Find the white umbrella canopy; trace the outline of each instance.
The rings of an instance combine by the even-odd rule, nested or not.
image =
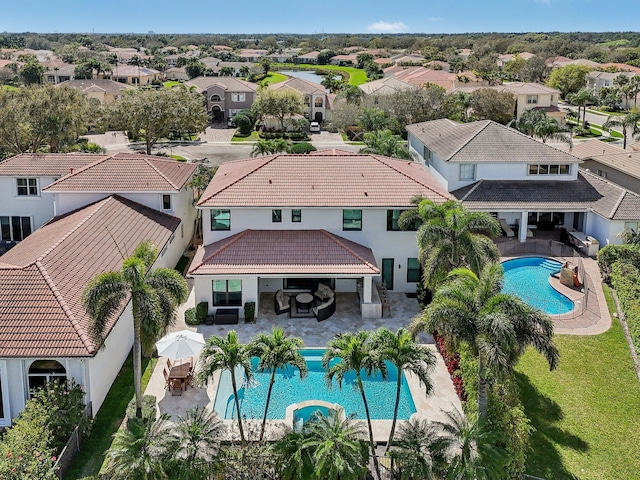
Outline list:
[[[156,342],[156,346],[159,354],[157,355],[167,357],[172,360],[176,360],[188,357],[195,357],[199,355],[205,344],[204,338],[202,334],[188,330],[183,330],[174,332],[168,334]]]

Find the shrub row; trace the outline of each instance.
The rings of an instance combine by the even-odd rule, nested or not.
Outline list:
[[[602,274],[603,280],[608,283],[611,283],[611,276],[613,265],[618,261],[632,265],[639,269],[640,269],[640,246],[636,245],[607,245],[598,252],[597,260]]]
[[[455,388],[456,393],[462,402],[466,402],[467,398],[464,383],[459,371],[459,353],[454,353],[452,354],[447,351],[444,338],[437,333],[433,333],[433,337],[439,352],[442,356]]]
[[[269,132],[263,131],[258,135],[263,139],[276,139],[281,138],[296,141],[304,141],[309,140],[308,134],[304,132]]]
[[[613,263],[611,274],[611,281],[617,293],[634,346],[637,352],[640,352],[640,304],[638,300],[640,297],[640,270],[636,265],[622,261]]]

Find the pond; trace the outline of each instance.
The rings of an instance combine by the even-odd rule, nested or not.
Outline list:
[[[300,78],[320,85],[325,76],[316,74],[314,70],[281,70],[277,72],[291,77]]]

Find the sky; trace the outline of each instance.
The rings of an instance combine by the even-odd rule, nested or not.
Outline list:
[[[356,0],[244,0],[237,3],[218,0],[110,0],[102,2],[93,0],[0,0],[0,32],[73,33],[202,33],[213,34],[236,33],[461,33],[473,32],[638,31],[639,25],[640,2],[636,0],[518,0]]]

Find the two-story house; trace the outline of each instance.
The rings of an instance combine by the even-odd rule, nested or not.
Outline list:
[[[230,119],[243,109],[251,108],[255,99],[257,89],[257,85],[234,77],[197,77],[185,83],[188,89],[193,86],[196,90],[205,96],[205,107],[214,120],[220,121]]]
[[[451,197],[421,164],[374,155],[365,155],[329,149],[308,155],[277,155],[223,163],[196,205],[203,213],[203,244],[196,253],[189,273],[195,280],[196,302],[208,302],[211,314],[221,307],[241,307],[246,302],[258,302],[261,294],[279,291],[295,291],[321,281],[337,292],[360,292],[362,317],[376,318],[381,316],[380,300],[373,286],[373,279],[385,282],[387,289],[402,292],[414,292],[421,275],[414,231],[400,231],[397,223],[400,213],[412,207],[411,198],[419,194],[441,203]]]
[[[123,96],[126,91],[133,88],[121,83],[105,79],[83,79],[81,80],[71,80],[58,84],[61,87],[67,87],[79,91],[91,99],[95,99],[104,104],[112,104]]]
[[[624,229],[626,223],[637,222],[640,216],[640,196],[588,171],[579,168],[580,159],[529,137],[515,130],[488,120],[459,124],[447,119],[442,119],[407,126],[410,153],[414,159],[423,164],[447,191],[469,209],[491,212],[509,225],[518,226],[518,239],[523,242],[536,229],[552,229],[561,226],[595,237],[601,244],[620,243],[617,234]]]
[[[606,143],[596,139],[593,139],[576,145],[572,150],[572,154],[583,160],[581,167],[588,170],[637,194],[640,194],[640,151],[632,151],[626,150],[621,147],[610,143]]]
[[[54,217],[54,210],[53,195],[43,193],[43,189],[61,177],[96,160],[97,156],[88,154],[22,154],[0,162],[0,222],[1,240],[6,247],[20,241]]]
[[[270,85],[268,88],[276,90],[287,89],[292,90],[298,93],[303,97],[304,105],[304,115],[307,120],[321,122],[325,120],[330,120],[331,116],[332,103],[335,98],[335,95],[327,93],[326,89],[321,85],[299,78],[294,77],[282,82]]]

